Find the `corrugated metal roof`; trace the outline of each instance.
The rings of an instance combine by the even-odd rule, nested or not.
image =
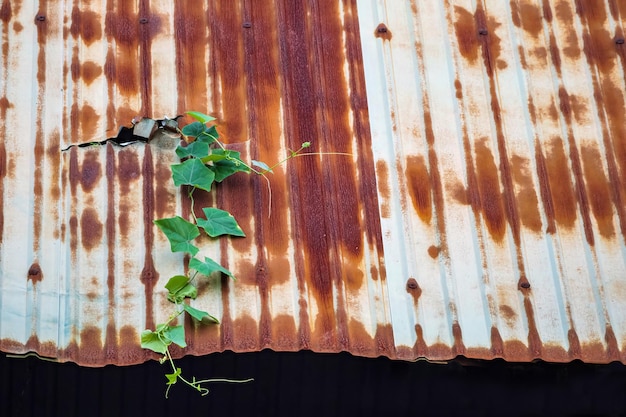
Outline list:
[[[234,213],[249,238],[215,243],[206,253],[236,273],[237,283],[215,277],[208,280],[195,304],[222,319],[221,326],[197,327],[188,322],[188,354],[204,354],[217,351],[310,350],[407,359],[448,359],[458,355],[524,361],[539,358],[550,361],[626,362],[626,208],[626,157],[623,26],[626,8],[620,1],[408,1],[210,2],[202,9],[191,2],[136,1],[26,2],[4,0],[0,9],[2,60],[0,67],[0,196],[0,349],[10,352],[33,351],[86,365],[139,363],[152,356],[139,347],[138,333],[165,319],[168,309],[162,285],[185,264],[153,226],[152,219],[189,213],[190,205],[168,181],[174,141],[165,137],[121,148],[111,144],[60,151],[69,145],[104,140],[138,115],[159,119],[192,109],[214,114],[225,141],[249,158],[274,162],[307,140],[315,152],[349,152],[353,157],[330,155],[296,158],[271,176],[272,202],[261,178],[235,176],[197,206],[215,204]]]

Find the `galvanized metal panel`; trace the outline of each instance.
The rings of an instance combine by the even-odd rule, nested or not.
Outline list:
[[[168,181],[175,140],[165,136],[122,148],[112,145],[63,149],[72,144],[103,140],[140,115],[160,119],[192,109],[215,114],[228,145],[249,158],[275,162],[307,140],[315,152],[351,153],[295,158],[271,176],[271,196],[262,178],[241,175],[228,180],[195,206],[215,205],[233,212],[249,237],[208,244],[206,253],[233,271],[239,280],[209,277],[194,303],[221,318],[221,326],[188,326],[188,347],[183,353],[199,355],[217,351],[310,350],[407,359],[448,359],[460,354],[481,359],[625,361],[626,321],[625,175],[626,165],[623,26],[626,8],[612,0],[594,2],[512,0],[387,2],[383,0],[296,2],[208,2],[203,10],[191,2],[140,1],[40,2],[36,4],[4,0],[0,9],[3,58],[0,67],[0,196],[0,349],[10,352],[32,351],[87,365],[138,363],[152,357],[138,346],[138,332],[166,319],[168,308],[163,286],[170,276],[182,272],[185,262],[153,227],[153,219],[179,214],[189,216],[191,206]]]

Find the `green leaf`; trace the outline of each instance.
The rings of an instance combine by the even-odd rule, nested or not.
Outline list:
[[[263,172],[268,172],[273,173],[272,169],[265,163],[260,161],[252,160],[251,162],[252,166],[253,166],[260,168]]]
[[[215,174],[198,159],[193,158],[187,160],[181,164],[172,165],[172,176],[176,186],[185,185],[190,185],[207,191],[211,191],[211,186],[215,178]]]
[[[210,237],[215,237],[227,234],[229,235],[245,237],[245,234],[233,216],[229,212],[215,208],[202,208],[207,219],[198,218],[197,221],[198,226],[204,229]]]
[[[192,307],[190,305],[184,304],[184,309],[190,316],[199,321],[201,321],[206,318],[209,320],[219,324],[219,320],[215,318],[215,317],[204,311],[199,310]]]
[[[209,156],[209,147],[208,143],[195,141],[190,143],[184,147],[179,145],[176,149],[177,156],[181,159],[188,157],[203,158]]]
[[[194,285],[190,283],[188,277],[183,275],[178,275],[171,278],[165,286],[166,290],[167,288],[169,292],[167,299],[175,303],[179,303],[187,297],[194,299],[197,297],[197,289]]]
[[[185,112],[192,117],[202,123],[206,123],[215,120],[217,120],[213,117],[199,112],[193,111],[189,111]]]
[[[217,271],[221,272],[229,276],[234,279],[236,279],[231,272],[220,265],[211,259],[205,256],[205,261],[203,262],[195,258],[192,258],[189,263],[189,268],[191,268],[206,276],[208,276]]]
[[[173,373],[169,374],[165,374],[165,375],[168,380],[167,385],[172,385],[176,383],[178,378],[181,374],[182,372],[181,368],[176,368],[176,371]]]
[[[185,334],[184,325],[180,325],[176,326],[173,326],[164,332],[164,335],[177,345],[183,348],[187,346],[185,339]]]
[[[219,135],[215,126],[212,126],[207,129],[200,135],[196,137],[196,142],[203,142],[209,144],[210,144],[216,141],[219,137]]]
[[[192,240],[199,236],[200,232],[197,226],[191,223],[179,216],[175,217],[155,220],[154,222],[169,240],[172,252],[187,252],[193,255],[197,254],[199,250],[197,247],[190,242]]]
[[[220,182],[227,177],[238,172],[244,172],[249,173],[250,171],[249,167],[240,159],[240,152],[228,150],[215,149],[212,154],[225,156],[221,160],[217,160],[209,167],[215,174],[215,181]]]
[[[170,342],[169,339],[162,337],[160,339],[158,333],[152,331],[147,329],[141,333],[141,348],[148,349],[164,355]]]
[[[198,137],[207,131],[207,126],[201,122],[195,121],[183,127],[181,131],[186,136],[194,137]]]

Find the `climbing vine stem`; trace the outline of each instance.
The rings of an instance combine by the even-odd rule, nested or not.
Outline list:
[[[173,385],[180,381],[205,395],[209,393],[207,384],[220,382],[243,383],[252,381],[252,379],[235,380],[218,378],[196,380],[183,377],[181,368],[177,367],[169,350],[172,343],[182,348],[186,348],[184,321],[180,318],[186,313],[197,323],[219,323],[218,319],[208,313],[192,306],[190,301],[197,297],[196,279],[224,274],[235,279],[232,273],[209,257],[199,257],[198,237],[205,234],[214,239],[226,236],[234,238],[242,238],[246,235],[235,219],[229,212],[213,207],[202,207],[203,216],[196,214],[194,192],[210,192],[215,184],[238,172],[251,173],[263,176],[268,184],[269,199],[271,205],[271,188],[266,174],[294,157],[318,153],[301,153],[310,146],[310,142],[304,142],[298,150],[290,152],[288,156],[276,164],[269,166],[263,162],[253,160],[248,164],[242,160],[240,152],[228,149],[219,139],[219,135],[213,122],[215,118],[199,112],[191,111],[186,113],[196,120],[178,130],[182,139],[175,151],[181,162],[171,166],[172,179],[176,187],[188,187],[187,197],[190,201],[190,220],[177,216],[155,220],[155,224],[167,238],[172,252],[182,252],[189,257],[189,274],[172,276],[165,285],[168,300],[173,304],[173,310],[164,323],[157,324],[154,330],[146,328],[141,335],[141,346],[163,355],[160,360],[161,364],[167,362],[173,372],[164,374],[167,379],[166,398]],[[271,215],[271,206],[267,209]]]

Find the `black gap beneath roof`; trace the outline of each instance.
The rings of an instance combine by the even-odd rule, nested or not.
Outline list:
[[[187,376],[206,377],[255,378],[254,382],[241,385],[214,384],[206,397],[179,383],[172,388],[169,399],[164,399],[166,366],[154,362],[128,367],[83,368],[71,363],[60,364],[43,361],[36,358],[12,359],[0,353],[0,416],[167,416],[382,416],[461,415],[525,416],[556,415],[626,415],[626,366],[616,363],[607,365],[534,363],[514,364],[501,361],[453,361],[445,365],[421,361],[415,363],[355,357],[349,354],[316,354],[311,352],[281,353],[267,350],[255,353],[236,354],[228,352],[200,357],[186,357],[177,362]]]

